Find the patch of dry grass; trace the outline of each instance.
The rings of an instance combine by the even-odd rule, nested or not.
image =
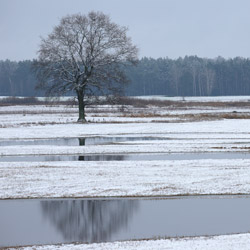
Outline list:
[[[160,107],[171,107],[180,108],[201,107],[225,107],[223,108],[230,107],[250,107],[250,102],[243,101],[223,102],[211,102],[213,101],[208,102],[204,102],[184,101],[178,101],[160,100],[148,99],[150,100],[141,99],[130,97],[123,97],[119,99],[119,104],[122,105],[130,105],[136,107],[146,107],[149,105]]]
[[[77,105],[77,101],[75,99],[63,101],[57,100],[48,100],[50,99],[44,100],[39,100],[38,98],[34,97],[26,97],[22,98],[14,97],[5,97],[7,98],[0,99],[0,106],[8,106],[27,105]]]

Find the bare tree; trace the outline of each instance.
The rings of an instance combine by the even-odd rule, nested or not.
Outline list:
[[[79,122],[85,122],[85,106],[93,102],[93,98],[97,98],[97,96],[114,96],[118,94],[122,85],[127,82],[126,77],[122,70],[123,64],[135,64],[137,60],[138,48],[132,44],[131,39],[127,35],[127,28],[118,25],[112,22],[108,16],[100,12],[91,12],[87,15],[76,14],[67,16],[61,19],[60,24],[54,28],[51,34],[46,38],[42,38],[38,55],[38,60],[34,60],[34,66],[39,82],[38,87],[46,89],[47,94],[54,95],[62,95],[70,91],[75,91],[77,95],[79,107]]]

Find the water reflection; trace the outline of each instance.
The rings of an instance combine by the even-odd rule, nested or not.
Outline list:
[[[79,142],[79,146],[85,146],[85,145],[86,141],[85,143],[86,139],[87,138],[78,138]]]
[[[163,199],[98,199],[94,200],[86,199],[67,199],[45,200],[0,200],[0,247],[18,246],[44,244],[55,244],[75,242],[100,242],[111,241],[151,239],[157,237],[170,237],[222,235],[240,233],[246,233],[250,231],[250,196],[231,196],[222,197],[216,196],[198,197],[194,197]]]
[[[79,146],[85,146],[85,143],[86,139],[84,138],[78,138],[79,142]],[[85,161],[85,156],[79,156],[78,159],[78,161]]]
[[[250,153],[232,153],[222,152],[220,153],[174,153],[168,154],[170,153],[162,154],[130,154],[116,155],[118,154],[110,155],[101,154],[91,155],[37,155],[15,156],[0,156],[0,162],[24,162],[49,161],[138,161],[173,160],[190,160],[213,159],[250,159]]]
[[[114,200],[110,201],[106,200],[105,201],[99,200],[66,200],[62,201],[41,201],[41,207],[44,215],[63,235],[64,239],[68,242],[78,241],[85,242],[100,242],[112,240],[114,234],[118,232],[120,229],[124,229],[132,218],[134,213],[138,208],[138,201],[134,200]]]
[[[87,156],[82,155],[78,157],[78,161],[124,161],[126,157],[125,155],[85,155]]]

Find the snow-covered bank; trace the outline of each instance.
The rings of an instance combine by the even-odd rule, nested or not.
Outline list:
[[[250,160],[209,160],[158,161],[144,161],[104,162],[43,162],[45,163],[27,162],[11,163],[5,162],[1,163],[0,168],[0,198],[25,198],[32,197],[36,198],[41,197],[78,197],[119,196],[157,196],[191,194],[195,195],[204,194],[237,194],[241,193],[246,194],[250,194],[250,184],[249,180],[250,172]]]
[[[213,134],[223,134],[227,133],[229,138],[240,136],[241,137],[250,133],[250,119],[228,119],[230,120],[208,121],[199,122],[181,123],[136,123],[116,124],[118,123],[110,124],[95,123],[81,124],[62,124],[56,125],[34,126],[11,128],[3,128],[0,132],[0,139],[8,139],[51,138],[81,137],[98,136],[129,135],[135,134],[138,136],[142,135],[163,134],[167,135],[174,133],[176,134],[185,133],[184,137],[189,134],[198,134],[204,133],[212,135]]]
[[[248,250],[250,245],[250,234],[239,234],[237,235],[226,235],[210,237],[200,237],[190,238],[188,237],[176,239],[154,240],[134,241],[130,241],[107,243],[83,244],[74,244],[56,245],[38,246],[19,248],[21,250],[34,250],[32,249],[42,250],[46,249],[47,250],[64,250],[68,249],[75,250],[122,250],[120,249],[126,250],[130,249],[145,250],[160,249],[189,250],[193,250],[197,249],[201,250],[209,250],[213,249],[220,250]]]

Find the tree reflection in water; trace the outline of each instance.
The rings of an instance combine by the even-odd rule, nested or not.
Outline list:
[[[122,155],[81,155],[78,157],[78,161],[113,161],[120,161],[124,160],[125,157]],[[79,142],[79,146],[85,146],[86,144],[86,138],[78,138]]]
[[[125,156],[123,155],[88,155],[86,156],[82,155],[78,157],[78,161],[123,161],[125,160]]]
[[[138,201],[134,200],[64,200],[66,201],[59,200],[57,201],[41,201],[41,205],[43,213],[56,227],[63,235],[64,239],[68,241],[95,242],[99,242],[112,240],[112,236],[119,231],[126,228],[130,219],[139,206]]]

